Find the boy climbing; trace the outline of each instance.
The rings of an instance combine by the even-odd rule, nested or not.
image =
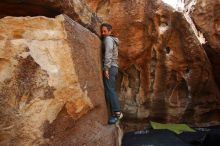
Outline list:
[[[123,115],[120,109],[119,100],[115,88],[116,81],[116,77],[118,73],[118,48],[119,42],[118,38],[112,36],[112,27],[111,25],[107,23],[103,23],[100,28],[101,32],[102,43],[103,49],[103,64],[104,82],[105,92],[107,99],[110,104],[112,114],[108,122],[110,124],[114,124],[118,121],[123,117]]]

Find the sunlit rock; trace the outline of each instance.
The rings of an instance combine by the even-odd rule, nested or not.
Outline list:
[[[61,15],[54,19],[43,17],[6,17],[0,20],[0,31],[2,37],[0,41],[0,76],[0,103],[1,107],[0,114],[1,117],[0,122],[1,127],[0,132],[0,145],[29,145],[52,144],[63,145],[68,145],[69,141],[62,141],[58,136],[63,136],[75,140],[71,144],[75,145],[86,142],[77,138],[86,133],[91,135],[103,130],[103,134],[95,137],[97,138],[87,142],[91,145],[98,142],[102,142],[110,146],[114,142],[114,127],[110,128],[105,127],[107,117],[107,113],[102,83],[101,70],[101,66],[99,58],[100,54],[100,43],[99,38],[70,18],[70,22]],[[49,129],[57,130],[66,126],[73,127],[68,129],[72,135],[65,134],[60,131],[52,131]],[[103,136],[112,137],[111,141],[107,142]],[[63,124],[56,125],[62,119]],[[67,120],[72,122],[64,124]],[[74,129],[75,126],[80,129]]]

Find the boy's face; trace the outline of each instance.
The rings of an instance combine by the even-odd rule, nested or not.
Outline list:
[[[108,30],[107,27],[103,26],[101,28],[101,36],[104,37],[111,35],[111,30]]]

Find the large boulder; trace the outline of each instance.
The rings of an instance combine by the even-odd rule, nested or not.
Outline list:
[[[0,20],[0,109],[0,145],[39,145],[43,144],[56,145],[84,145],[95,146],[99,145],[108,146],[117,145],[116,132],[116,127],[107,125],[108,114],[103,90],[102,75],[100,57],[100,41],[98,37],[68,17],[61,15],[55,18],[37,17],[6,17]]]

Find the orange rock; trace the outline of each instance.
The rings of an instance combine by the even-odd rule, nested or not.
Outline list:
[[[200,43],[197,39],[183,15],[179,12],[175,12],[170,7],[156,1],[108,1],[102,2],[97,0],[93,1],[87,0],[88,5],[93,9],[102,20],[111,23],[120,41],[119,56],[121,72],[118,82],[118,90],[123,111],[127,117],[141,119],[146,118],[151,120],[156,119],[161,121],[174,122],[186,122],[194,125],[198,124],[202,125],[207,123],[212,124],[216,122],[219,123],[220,119],[207,119],[206,115],[220,109],[219,98],[220,94],[213,77],[211,66],[204,50]],[[207,102],[212,103],[215,107],[208,106]],[[205,112],[203,107],[206,107]]]

